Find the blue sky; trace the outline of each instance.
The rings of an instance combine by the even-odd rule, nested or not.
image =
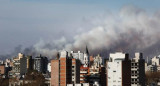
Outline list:
[[[155,10],[156,11],[160,9],[160,0],[0,0],[0,40],[1,38],[0,45],[0,54],[9,53],[13,50],[15,46],[22,45],[23,47],[27,47],[33,45],[41,39],[47,40],[58,39],[63,36],[67,37],[69,41],[73,39],[71,38],[76,34],[78,34],[89,30],[90,26],[90,24],[86,24],[86,19],[94,18],[96,16],[102,15],[109,11],[116,13],[124,6],[128,5],[132,5],[143,9],[152,14]],[[78,29],[84,27],[89,29]]]

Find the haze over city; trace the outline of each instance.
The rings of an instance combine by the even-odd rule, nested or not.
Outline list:
[[[160,48],[159,44],[160,40],[160,28],[160,11],[159,0],[126,0],[120,1],[112,0],[100,0],[102,1],[94,0],[81,0],[77,1],[73,0],[63,0],[59,1],[51,0],[0,0],[0,54],[0,58],[10,58],[17,55],[17,53],[21,52],[28,55],[36,55],[41,54],[46,56],[52,58],[56,55],[57,51],[64,49],[68,51],[73,50],[85,50],[86,45],[87,46],[91,54],[96,54],[100,53],[102,56],[107,57],[106,55],[111,52],[117,51],[121,51],[128,52],[132,54],[135,52],[143,52],[145,57],[147,56],[152,57],[160,54]]]

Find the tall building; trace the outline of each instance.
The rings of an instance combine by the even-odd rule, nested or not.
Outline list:
[[[20,59],[24,57],[25,56],[21,53],[19,53],[18,56],[19,57],[13,58],[13,68],[12,69],[13,75],[20,75]]]
[[[131,86],[145,86],[145,60],[143,58],[143,54],[141,53],[135,53],[135,59],[134,57],[131,61]]]
[[[106,62],[106,78],[107,86],[130,86],[131,84],[131,61],[129,59],[129,54],[118,52],[116,53],[111,53],[109,56],[109,61]]]
[[[20,58],[20,74],[23,75],[26,73],[27,73],[27,58],[25,56],[22,58]]]
[[[52,60],[51,63],[51,86],[67,86],[67,84],[73,84],[78,83],[80,82],[79,78],[80,76],[79,69],[80,71],[79,67],[80,69],[79,65],[80,67],[80,61],[77,59],[73,59],[71,55],[66,51],[65,52],[64,50],[60,52],[60,57],[55,60]]]
[[[77,84],[75,83],[80,83],[80,65],[81,65],[79,60],[77,59],[72,58],[72,83]]]
[[[32,56],[27,56],[27,70],[33,70],[33,61]]]
[[[37,70],[39,72],[46,73],[47,69],[48,61],[47,57],[43,57],[40,55],[39,57],[35,57],[34,60],[34,70]]]
[[[60,67],[59,62],[60,64],[59,60],[60,59],[56,60],[51,60],[51,86],[60,86],[60,68],[59,70]]]

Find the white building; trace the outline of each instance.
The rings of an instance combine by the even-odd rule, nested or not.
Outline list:
[[[156,56],[151,59],[152,65],[156,65],[156,66],[160,65],[160,58]]]
[[[130,66],[131,62],[128,58],[129,58],[129,55],[121,52],[116,52],[118,53],[111,53],[109,56],[109,60],[110,61],[106,62],[106,68],[107,78],[106,76],[107,82],[107,86],[125,86],[123,85],[128,86],[132,85],[131,84],[130,81],[131,83],[131,76],[130,78],[131,74],[130,72],[131,68],[130,70],[131,64]]]
[[[94,56],[94,61],[93,65],[96,67],[101,67],[103,65],[102,62],[102,57],[98,54],[95,58]]]
[[[79,50],[77,53],[74,53],[74,51],[71,51],[71,54],[73,58],[78,59],[82,62],[81,63],[84,67],[88,67],[89,65],[90,60],[89,59],[89,53],[87,48],[86,46],[86,51],[83,53],[82,54]]]
[[[49,73],[50,71],[51,73],[51,63],[48,63],[47,69]]]
[[[143,58],[143,54],[141,53],[135,53],[135,59],[134,57],[131,61],[131,86],[145,86],[145,60]]]

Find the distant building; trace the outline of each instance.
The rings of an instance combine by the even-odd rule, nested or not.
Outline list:
[[[25,56],[21,53],[19,53],[18,56],[19,57],[13,58],[13,68],[12,69],[13,75],[20,75],[20,59],[24,57]]]
[[[27,70],[33,70],[33,61],[32,56],[27,56]]]
[[[5,73],[5,66],[6,65],[2,64],[0,66],[0,75],[4,75]]]
[[[84,67],[88,67],[89,65],[89,63],[90,61],[88,48],[86,46],[86,51],[83,53],[82,54],[79,50],[78,53],[74,53],[74,51],[71,51],[71,56],[72,54],[73,58],[78,59],[82,62],[81,63]]]
[[[51,72],[51,63],[48,63],[47,68],[48,72]]]
[[[141,53],[135,53],[135,59],[134,57],[131,61],[131,86],[145,86],[145,60],[143,58],[143,54]]]
[[[27,73],[27,58],[25,56],[22,58],[20,58],[20,74],[23,75],[26,73]]]
[[[155,66],[160,65],[160,58],[156,56],[152,58],[151,61],[152,65],[157,65]]]
[[[109,57],[109,61],[106,61],[106,78],[107,86],[131,86],[131,61],[129,59],[129,54],[121,53],[122,52],[118,52],[116,53],[111,53]]]
[[[97,68],[102,66],[103,65],[102,62],[102,57],[98,54],[94,59],[94,64],[93,62],[94,67],[98,67]]]
[[[156,72],[157,70],[157,66],[153,65],[146,65],[148,66],[144,66],[147,67],[145,69],[146,73],[148,71],[152,72]]]
[[[94,57],[93,63],[89,69],[89,83],[93,85],[95,81],[96,82],[99,82],[97,83],[101,82],[101,76],[102,78],[101,74],[104,76],[105,76],[105,71],[103,71],[100,69],[103,68],[102,61],[102,57],[100,55],[96,55],[98,56]],[[104,73],[100,73],[103,72],[104,72]],[[105,68],[103,69],[105,70]],[[104,85],[103,84],[103,86],[104,86]]]
[[[40,55],[39,57],[35,57],[34,60],[34,70],[37,70],[39,72],[46,73],[48,64],[48,60],[47,57],[43,57]]]

